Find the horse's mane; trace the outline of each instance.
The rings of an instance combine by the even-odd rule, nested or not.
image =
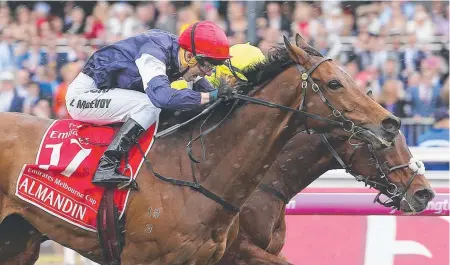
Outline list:
[[[252,64],[241,70],[246,77],[249,83],[245,86],[240,89],[240,93],[246,94],[250,91],[256,86],[258,86],[272,79],[285,70],[296,63],[291,59],[287,50],[284,46],[280,45],[271,47],[265,59],[259,62]],[[302,47],[302,49],[312,56],[323,57],[319,52],[310,46]]]
[[[273,46],[267,55],[265,59],[256,63],[250,65],[243,69],[242,72],[249,82],[249,86],[256,86],[260,85],[269,80],[272,79],[290,66],[294,64],[294,61],[292,61],[287,50],[284,46]]]

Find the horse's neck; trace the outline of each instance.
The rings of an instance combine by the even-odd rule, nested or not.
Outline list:
[[[205,140],[205,145],[208,152],[206,156],[208,160],[198,166],[203,183],[207,183],[207,187],[235,206],[241,207],[262,180],[263,175],[270,167],[280,150],[295,132],[295,126],[287,126],[292,114],[280,110],[252,104],[248,104],[237,112]],[[279,87],[272,83],[272,90],[277,90],[275,96],[271,96],[271,101],[280,104],[288,106],[299,100],[299,95],[293,95],[297,90],[284,91],[284,95]],[[286,83],[286,87],[292,84]]]
[[[263,183],[273,187],[278,191],[290,199],[300,192],[324,173],[329,170],[339,168],[339,165],[330,152],[321,141],[319,135],[315,135],[299,134],[294,137],[283,149],[279,156],[266,176]]]

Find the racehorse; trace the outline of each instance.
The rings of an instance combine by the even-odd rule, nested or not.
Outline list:
[[[359,91],[354,81],[333,62],[312,50],[294,46],[285,38],[286,52],[281,57],[266,61],[249,70],[246,75],[257,81],[251,85],[239,88],[239,94],[235,94],[235,98],[251,104],[222,104],[217,107],[206,122],[195,121],[189,126],[166,137],[157,139],[146,158],[160,175],[187,181],[196,178],[196,185],[192,188],[173,185],[160,180],[149,170],[141,170],[136,180],[141,190],[131,193],[124,217],[126,226],[122,232],[125,239],[121,254],[121,264],[216,264],[238,232],[233,225],[240,209],[262,180],[263,176],[287,141],[296,134],[300,125],[307,121],[309,128],[350,136],[372,143],[377,148],[390,145],[398,131],[401,121],[367,96]],[[82,230],[23,201],[14,196],[18,174],[23,165],[33,163],[41,140],[51,121],[25,115],[1,113],[0,138],[0,198],[1,202],[0,221],[11,219],[1,225],[22,222],[25,228],[15,236],[10,233],[1,234],[0,259],[5,264],[33,264],[38,255],[40,241],[47,238],[72,249],[95,262],[104,263],[101,247],[96,233]],[[204,148],[204,162],[193,164],[185,152],[186,142],[193,143],[190,147],[195,157]],[[148,212],[150,208],[159,210],[158,218],[150,218]],[[221,124],[204,131],[202,126],[210,126],[219,120]],[[193,135],[200,135],[201,141],[191,141]],[[2,231],[14,231],[9,225]],[[315,93],[304,93],[310,89]],[[306,107],[311,111],[305,112]]]
[[[406,144],[404,136],[400,133],[396,138],[393,146],[379,150],[374,150],[369,144],[361,143],[357,144],[351,143],[344,138],[331,134],[323,135],[301,133],[293,137],[283,149],[275,162],[267,173],[258,190],[254,192],[244,205],[239,217],[240,227],[238,237],[227,250],[218,264],[229,265],[237,264],[260,265],[268,264],[277,265],[290,265],[284,258],[279,256],[284,245],[286,233],[285,216],[285,206],[292,198],[328,170],[340,168],[344,168],[358,180],[374,187],[391,199],[384,204],[395,207],[406,213],[422,212],[434,195],[434,191],[430,188],[430,184],[423,174],[418,170],[424,165],[416,165]]]

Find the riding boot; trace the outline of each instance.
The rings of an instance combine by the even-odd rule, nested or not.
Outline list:
[[[92,181],[93,184],[103,186],[108,186],[115,185],[130,181],[130,177],[124,176],[118,172],[118,168],[120,165],[121,158],[128,153],[139,137],[145,130],[143,127],[130,118],[122,126],[104,153],[100,160],[99,165]]]

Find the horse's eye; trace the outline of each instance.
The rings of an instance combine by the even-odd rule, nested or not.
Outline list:
[[[329,82],[328,87],[333,90],[336,90],[342,87],[343,87],[341,83],[340,82],[336,80],[333,80]]]

